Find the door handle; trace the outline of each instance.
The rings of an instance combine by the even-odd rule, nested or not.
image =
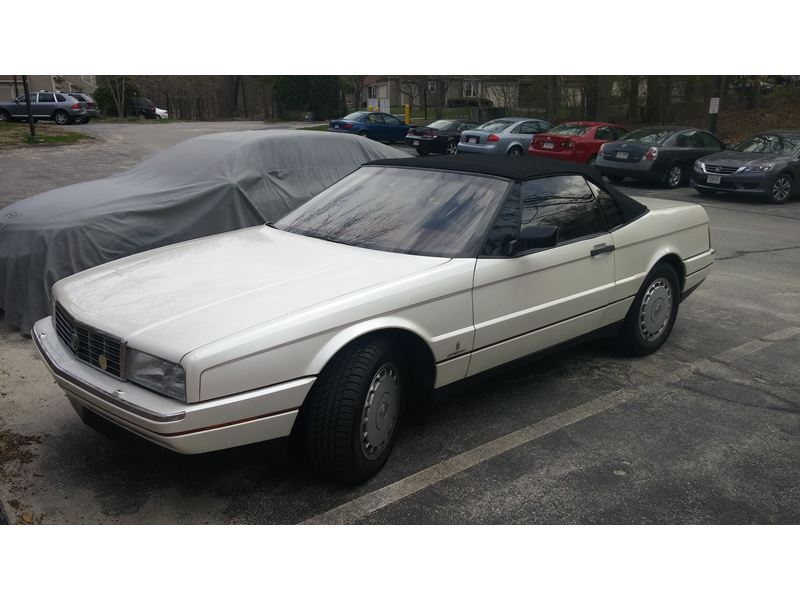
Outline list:
[[[591,249],[590,254],[592,257],[596,256],[600,254],[613,252],[615,249],[614,245],[601,244]]]

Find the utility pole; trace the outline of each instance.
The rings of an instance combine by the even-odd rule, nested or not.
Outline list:
[[[717,124],[720,105],[720,99],[722,88],[722,75],[717,75],[714,79],[714,89],[710,100],[709,111],[709,130],[716,135],[717,129]]]
[[[28,82],[28,78],[27,74],[22,76],[23,82],[23,86],[27,111],[29,125],[32,139],[36,135],[35,130],[35,125],[33,117],[32,112]]]

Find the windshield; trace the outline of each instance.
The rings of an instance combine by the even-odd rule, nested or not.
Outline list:
[[[506,180],[477,175],[398,167],[365,166],[328,188],[275,223],[275,228],[294,233],[359,247],[392,252],[444,257],[475,256],[496,207],[501,201],[509,184]]]
[[[432,123],[427,127],[434,129],[440,129],[444,130],[454,128],[454,121],[450,120],[439,120]]]
[[[620,141],[631,141],[652,144],[660,144],[662,143],[675,132],[675,130],[665,129],[641,129],[629,133],[620,138]]]
[[[756,135],[735,146],[734,150],[741,152],[787,154],[789,155],[797,153],[800,149],[800,138],[794,137],[786,137],[775,135]]]
[[[583,136],[590,128],[590,126],[566,123],[557,126],[546,133],[567,136]]]
[[[358,121],[365,113],[363,112],[355,112],[347,115],[340,120],[343,120]]]
[[[495,121],[490,121],[479,126],[477,129],[487,131],[494,132],[498,132],[502,131],[514,122],[510,121],[504,120],[493,120]]]

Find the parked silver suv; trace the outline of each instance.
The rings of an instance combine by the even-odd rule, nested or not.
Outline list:
[[[87,106],[85,102],[81,102],[67,94],[50,92],[45,90],[30,94],[32,115],[35,120],[41,119],[52,120],[61,125],[71,124],[76,121],[82,122],[87,114]],[[24,94],[12,101],[0,102],[0,122],[27,120],[28,116]]]

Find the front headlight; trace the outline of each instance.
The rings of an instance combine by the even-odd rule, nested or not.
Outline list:
[[[742,170],[742,172],[766,172],[771,170],[774,168],[774,164],[763,164],[765,165],[749,166],[745,166]]]
[[[705,163],[699,160],[696,160],[694,164],[695,171],[696,170],[701,172],[705,172]]]
[[[185,390],[185,373],[183,368],[178,364],[173,363],[134,349],[127,348],[127,379],[153,391],[177,400],[185,401],[186,397]]]

